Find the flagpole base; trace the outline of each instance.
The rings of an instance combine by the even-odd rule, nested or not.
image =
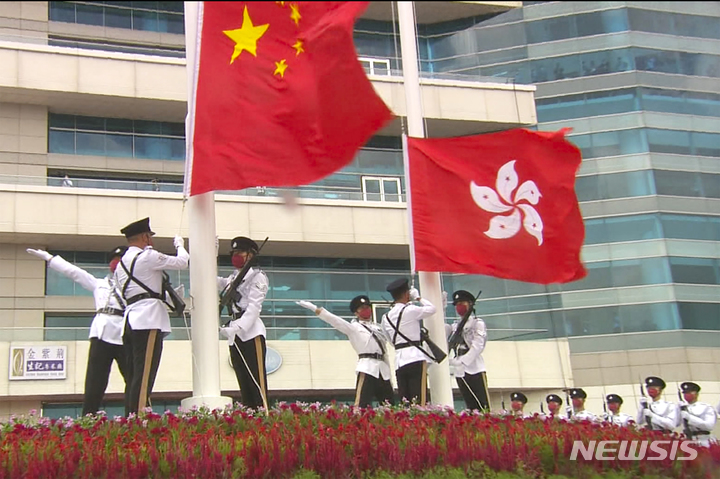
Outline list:
[[[233,399],[225,396],[193,396],[188,398],[181,400],[181,408],[188,410],[194,408],[206,407],[211,410],[217,410],[215,409],[223,410],[233,405]]]

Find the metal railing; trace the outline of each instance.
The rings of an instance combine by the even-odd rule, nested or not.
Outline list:
[[[71,183],[66,186],[62,177],[51,177],[12,175],[0,175],[0,184],[23,186],[46,186],[64,188],[94,189],[174,193],[182,193],[183,187],[182,183],[177,183],[152,180],[118,180],[69,177]],[[263,197],[287,199],[288,195],[303,198],[340,200],[364,202],[373,201],[395,204],[406,201],[406,197],[404,193],[400,195],[399,202],[396,194],[390,199],[382,200],[379,194],[376,200],[371,194],[364,193],[360,187],[355,188],[324,185],[308,185],[295,188],[258,187],[235,191],[217,191],[216,194],[250,197]]]
[[[0,342],[36,342],[53,341],[57,342],[80,341],[88,340],[89,327],[24,327],[0,327]],[[347,336],[328,326],[326,327],[266,327],[268,340],[347,340]],[[519,329],[488,329],[488,341],[524,340],[545,339],[549,338],[547,329],[527,328]],[[190,327],[173,327],[172,332],[164,339],[181,341],[191,339],[192,332]],[[218,341],[226,340],[218,331]]]

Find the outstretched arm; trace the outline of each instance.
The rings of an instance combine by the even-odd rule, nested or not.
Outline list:
[[[97,288],[97,278],[91,274],[67,261],[58,255],[53,256],[43,250],[37,250],[28,248],[26,251],[31,254],[47,261],[49,267],[78,283],[85,289],[92,292]]]

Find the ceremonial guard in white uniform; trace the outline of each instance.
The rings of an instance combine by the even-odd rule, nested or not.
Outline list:
[[[269,285],[267,275],[256,266],[259,248],[256,242],[248,237],[235,237],[231,242],[231,261],[236,270],[227,278],[217,277],[218,290],[228,295],[227,288],[240,281],[236,288],[235,300],[230,303],[231,313],[227,327],[222,328],[221,332],[228,340],[231,361],[240,387],[241,401],[244,406],[255,409],[262,407],[268,410],[267,393],[267,373],[265,361],[267,351],[266,340],[266,328],[260,316]],[[238,278],[242,273],[246,269],[244,277]]]
[[[512,392],[510,395],[511,404],[511,408],[510,415],[517,418],[526,418],[533,417],[533,414],[528,414],[524,412],[524,408],[528,401],[528,399],[523,393],[519,392]]]
[[[391,371],[386,352],[387,344],[390,340],[384,330],[378,325],[372,321],[372,307],[368,296],[361,295],[354,298],[350,304],[350,311],[357,317],[352,322],[348,322],[323,308],[319,308],[312,303],[305,301],[297,301],[299,305],[314,312],[318,317],[348,337],[359,357],[356,369],[357,374],[356,387],[355,406],[370,407],[373,400],[377,400],[380,404],[387,402],[394,405],[393,389],[390,379]]]
[[[545,418],[560,419],[564,419],[562,408],[563,401],[561,397],[555,394],[549,394],[546,398],[546,402],[548,410],[548,413],[543,416]]]
[[[606,401],[608,412],[603,415],[603,420],[618,426],[627,427],[630,423],[634,423],[634,420],[632,416],[620,411],[623,401],[622,397],[616,394],[608,394],[606,397]]]
[[[178,235],[173,239],[178,256],[168,256],[153,249],[152,237],[155,233],[150,230],[149,218],[145,218],[125,226],[120,232],[127,237],[128,247],[116,270],[117,285],[126,304],[123,342],[126,352],[128,371],[126,379],[125,410],[127,415],[140,411],[148,405],[161,357],[164,337],[171,332],[170,319],[165,301],[168,284],[164,284],[164,270],[177,270],[188,269],[189,255],[184,246],[184,239]]]
[[[110,251],[109,260],[110,274],[102,278],[98,278],[66,260],[58,255],[54,256],[43,250],[27,249],[27,252],[47,261],[49,267],[74,281],[94,295],[96,313],[91,324],[89,336],[90,344],[85,380],[82,416],[97,413],[108,384],[113,361],[117,363],[121,375],[127,381],[126,359],[122,339],[125,307],[116,288],[113,274],[120,259],[126,250],[122,246]]]
[[[456,380],[467,409],[474,410],[490,410],[489,395],[487,385],[486,368],[482,354],[485,348],[487,339],[487,329],[483,320],[474,314],[475,297],[467,291],[459,290],[453,293],[453,304],[460,319],[452,324],[445,325],[448,340],[454,336],[463,317],[470,312],[462,331],[461,341],[455,350],[455,356],[449,359],[451,371]]]
[[[569,390],[569,396],[572,402],[572,407],[568,406],[572,412],[571,419],[576,420],[597,421],[597,416],[589,411],[585,410],[585,402],[587,395],[585,391],[579,388]]]
[[[419,405],[424,406],[426,402],[427,382],[427,364],[434,361],[427,345],[423,343],[421,336],[422,320],[432,315],[436,312],[435,306],[427,300],[421,298],[416,288],[410,288],[407,279],[399,279],[388,285],[386,289],[393,297],[394,304],[391,310],[383,316],[382,326],[396,349],[395,364],[398,393],[401,400],[416,401]],[[420,306],[414,305],[411,301],[420,302]]]
[[[650,403],[645,397],[641,398],[636,421],[637,424],[653,430],[659,430],[670,433],[678,424],[678,419],[679,415],[677,405],[666,401],[661,398],[662,391],[666,388],[666,384],[661,378],[652,376],[645,379],[645,384],[648,394],[652,400]]]
[[[709,447],[711,443],[716,442],[716,438],[712,436],[712,431],[716,424],[717,419],[716,412],[711,405],[698,401],[699,393],[701,389],[699,385],[693,382],[683,382],[680,387],[685,402],[680,404],[680,419],[681,425],[686,436],[690,439],[695,441],[702,446]]]

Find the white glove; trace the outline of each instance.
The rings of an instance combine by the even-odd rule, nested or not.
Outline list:
[[[314,304],[312,302],[300,300],[295,303],[306,309],[310,310],[314,312],[319,308]]]
[[[49,261],[54,256],[45,251],[40,249],[35,249],[27,248],[26,251],[31,254],[45,261]]]
[[[690,416],[691,416],[689,412],[687,411],[682,411],[680,412],[682,419],[687,420],[689,420]]]
[[[186,297],[185,296],[185,288],[184,284],[181,284],[175,288],[174,289],[175,292],[182,298]]]
[[[219,255],[219,236],[216,235],[215,242],[216,259]]]
[[[175,236],[173,243],[176,249],[183,248],[184,248],[184,239],[180,236]]]
[[[409,291],[410,299],[413,301],[415,301],[420,298],[420,296],[419,291],[415,288],[411,288]]]
[[[643,409],[647,408],[647,399],[643,397],[643,398],[640,399],[640,408]]]
[[[464,377],[465,369],[464,365],[459,359],[455,358],[450,358],[449,360],[450,374],[455,377]]]
[[[232,347],[233,346],[236,334],[240,329],[236,327],[231,322],[228,327],[224,327],[220,329],[221,334],[228,339],[228,345]]]
[[[443,291],[442,296],[443,299],[442,300],[443,309],[446,309],[447,307],[447,303],[448,293],[445,291]]]
[[[572,406],[566,406],[565,411],[567,415],[571,415],[573,414],[573,410]]]

